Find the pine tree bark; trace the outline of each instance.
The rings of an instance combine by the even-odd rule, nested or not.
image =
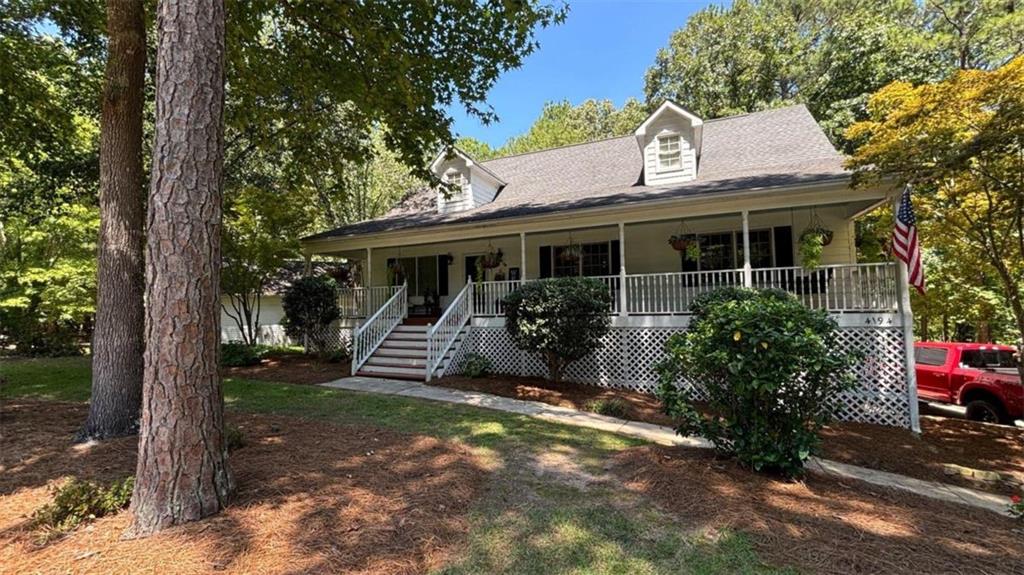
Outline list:
[[[92,343],[92,368],[93,378],[89,415],[79,435],[79,439],[116,437],[137,433],[142,392],[144,304],[144,270],[143,249],[144,231],[143,110],[146,49],[142,0],[107,0],[107,25],[109,44],[101,106],[100,169],[100,188],[99,201],[101,220],[98,246],[97,310]]]
[[[145,536],[168,527],[214,514],[226,505],[233,486],[223,435],[223,397],[218,374],[221,207],[223,164],[224,35],[224,6],[221,0],[160,0],[157,13],[158,34],[155,138],[148,212],[146,339],[142,418],[136,479],[131,506],[133,518],[126,536]]]

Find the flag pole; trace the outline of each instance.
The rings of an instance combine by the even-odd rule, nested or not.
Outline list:
[[[921,434],[914,350],[913,321],[913,314],[911,306],[908,265],[903,260],[897,257],[897,283],[899,292],[898,303],[898,312],[901,320],[904,352],[904,366],[906,378],[910,420],[912,432],[917,435]],[[893,226],[900,206],[901,194],[896,194],[893,206]]]

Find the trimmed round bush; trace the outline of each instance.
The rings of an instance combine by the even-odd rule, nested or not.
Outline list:
[[[588,355],[601,346],[601,339],[609,332],[611,320],[610,316],[611,296],[605,284],[592,278],[580,277],[566,277],[526,283],[504,299],[506,329],[519,349],[537,353],[544,359],[551,379],[556,382],[561,381],[565,368],[573,362]]]
[[[855,386],[852,368],[857,358],[841,350],[836,323],[822,310],[811,310],[789,295],[779,291],[730,288],[701,297],[693,306],[694,313],[688,332],[672,337],[666,345],[667,356],[660,366],[661,380],[659,391],[666,413],[681,421],[677,431],[684,435],[698,435],[710,440],[719,451],[733,456],[751,468],[792,477],[802,475],[804,462],[819,447],[819,430],[829,420],[838,394]],[[676,385],[680,374],[700,385],[708,401],[700,407],[690,393]]]

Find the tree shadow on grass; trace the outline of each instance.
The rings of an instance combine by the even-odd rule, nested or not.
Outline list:
[[[813,477],[802,483],[780,481],[741,469],[733,462],[717,459],[708,451],[679,448],[647,447],[620,453],[612,468],[629,492],[650,498],[677,515],[682,523],[696,530],[733,529],[748,533],[760,556],[773,564],[795,566],[814,573],[1024,573],[1024,541],[1012,520],[984,510],[940,502],[857,482]]]

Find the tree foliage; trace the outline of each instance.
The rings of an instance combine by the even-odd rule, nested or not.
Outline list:
[[[610,316],[611,296],[606,285],[595,279],[583,277],[565,277],[527,283],[504,299],[506,329],[519,349],[540,354],[546,363],[551,379],[556,382],[561,381],[565,368],[573,362],[587,356],[601,346],[601,340],[610,328]]]
[[[895,79],[913,82],[940,80],[956,68],[994,68],[1024,51],[1024,13],[999,0],[955,0],[940,2],[872,0],[738,0],[728,7],[712,6],[691,16],[684,27],[674,33],[646,74],[647,105],[654,105],[671,98],[705,119],[804,102],[837,144],[846,148],[843,132],[854,120],[865,118],[867,96]]]
[[[792,296],[780,291],[734,288],[708,294],[695,300],[689,331],[673,336],[666,346],[667,356],[660,367],[661,381],[659,392],[667,414],[681,421],[677,431],[683,435],[697,434],[710,440],[718,450],[736,456],[740,462],[755,469],[793,476],[802,474],[803,464],[819,445],[818,432],[834,412],[837,395],[855,384],[851,370],[854,358],[840,351],[837,325],[825,311],[809,309]],[[699,410],[694,397],[686,390],[676,386],[680,376],[699,383],[708,401]]]
[[[863,184],[890,178],[915,188],[922,237],[961,265],[998,285],[1003,306],[1012,312],[1015,325],[1014,342],[1020,346],[1024,327],[1024,136],[1024,56],[994,71],[968,70],[958,72],[946,81],[916,86],[901,81],[889,85],[870,98],[870,118],[851,127],[846,136],[860,144],[849,165],[858,170],[857,181]]]

